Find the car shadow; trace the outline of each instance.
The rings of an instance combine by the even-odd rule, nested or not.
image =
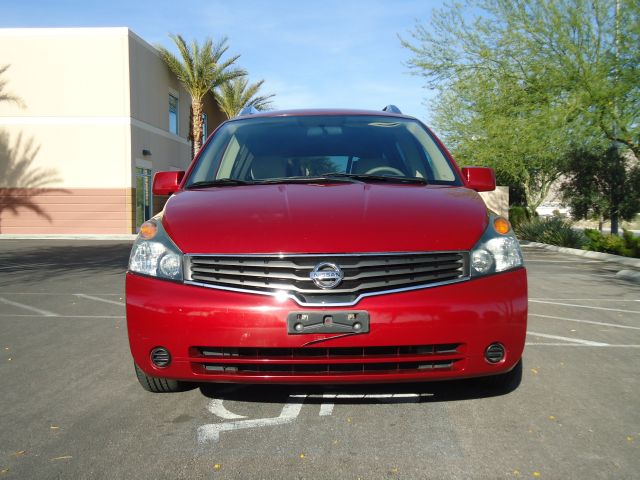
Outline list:
[[[290,398],[310,404],[320,404],[329,402],[338,405],[351,405],[380,403],[391,404],[445,402],[495,397],[509,394],[519,387],[521,378],[507,387],[494,387],[488,379],[477,378],[473,379],[414,383],[386,384],[334,385],[274,385],[217,384],[211,383],[197,385],[202,395],[208,398],[256,403],[283,403]]]

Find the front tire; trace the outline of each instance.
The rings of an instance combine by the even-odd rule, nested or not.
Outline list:
[[[184,391],[189,388],[187,383],[167,378],[147,376],[134,362],[134,365],[136,376],[140,384],[146,391],[154,393],[171,393]]]

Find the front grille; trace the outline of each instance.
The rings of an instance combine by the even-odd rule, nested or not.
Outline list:
[[[304,348],[264,348],[194,347],[190,349],[193,370],[197,373],[211,375],[229,374],[236,375],[273,375],[277,376],[308,375],[392,374],[456,369],[456,364],[463,360],[464,345],[456,343],[450,344],[405,346],[355,347],[327,348],[310,347]]]
[[[406,253],[337,255],[239,255],[235,256],[217,255],[186,255],[186,282],[209,287],[274,295],[285,294],[292,297],[301,305],[354,305],[360,297],[445,284],[468,279],[468,252],[446,252],[428,253],[412,252]],[[339,267],[344,275],[342,281],[332,289],[324,289],[317,286],[309,275],[321,263],[330,263]]]

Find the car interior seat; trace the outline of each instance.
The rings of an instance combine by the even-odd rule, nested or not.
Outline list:
[[[357,160],[354,164],[352,168],[352,173],[359,174],[364,174],[369,173],[374,170],[380,168],[380,169],[385,168],[389,169],[398,170],[395,166],[390,165],[388,161],[381,158],[375,157],[365,157]],[[389,171],[386,172],[388,175]]]
[[[258,157],[254,159],[251,165],[251,179],[266,179],[286,177],[289,176],[289,164],[287,158],[278,156],[279,157]]]

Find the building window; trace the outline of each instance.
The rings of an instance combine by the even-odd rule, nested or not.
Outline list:
[[[152,198],[152,170],[146,168],[136,167],[136,224],[137,232],[142,224],[143,223],[151,218],[153,214]]]
[[[169,94],[169,132],[173,133],[178,135],[178,99],[175,95]]]
[[[202,120],[202,141],[204,142],[206,139],[208,135],[207,115],[206,113],[202,113],[201,122]]]

